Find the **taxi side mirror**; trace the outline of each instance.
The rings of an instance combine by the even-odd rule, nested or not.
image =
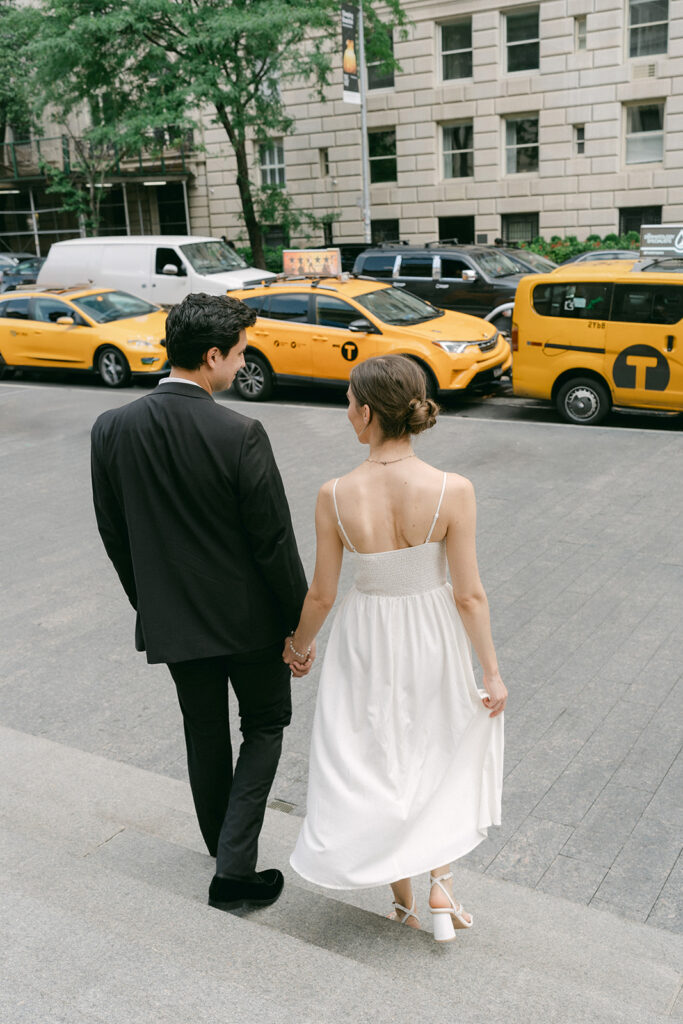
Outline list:
[[[74,325],[74,320],[71,316],[65,315],[59,317],[56,321],[57,324],[64,325]]]
[[[375,333],[375,329],[371,323],[365,318],[360,318],[350,322],[348,325],[348,329],[353,332],[360,333]]]

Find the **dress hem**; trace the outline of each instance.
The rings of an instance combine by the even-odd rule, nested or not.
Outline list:
[[[395,882],[403,878],[411,878],[428,872],[437,865],[433,861],[427,866],[421,867],[400,873],[396,876],[375,882],[370,882],[360,885],[347,884],[343,885],[334,884],[327,882],[322,882],[305,874],[293,864],[293,853],[288,862],[293,870],[306,881],[323,888],[341,891],[351,891],[381,887]],[[487,831],[489,827],[500,827],[500,821],[490,823],[477,829],[477,838],[461,852],[453,854],[445,858],[443,863],[451,863],[458,860],[477,847],[488,835]]]

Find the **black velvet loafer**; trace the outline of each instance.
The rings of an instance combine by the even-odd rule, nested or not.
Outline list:
[[[279,898],[284,886],[284,876],[277,868],[256,872],[253,880],[242,880],[218,875],[214,876],[210,885],[208,903],[212,907],[226,911],[244,907],[263,907],[272,904]]]

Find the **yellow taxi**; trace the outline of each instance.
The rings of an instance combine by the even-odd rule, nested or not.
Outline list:
[[[648,257],[630,261],[622,260],[571,264],[547,274],[522,278],[516,293],[511,335],[513,358],[513,393],[553,401],[562,418],[573,424],[596,424],[605,418],[612,405],[655,410],[683,411],[683,259],[652,259]]]
[[[324,384],[341,384],[348,380],[352,367],[366,358],[388,353],[403,354],[415,360],[424,370],[429,395],[458,392],[474,385],[498,379],[511,365],[510,345],[491,323],[470,315],[442,311],[415,296],[384,283],[356,278],[333,278],[281,280],[229,293],[254,309],[259,318],[247,332],[249,345],[245,353],[245,367],[237,375],[234,388],[246,400],[267,400],[277,382]]]
[[[128,293],[111,289],[74,288],[19,291],[0,294],[0,369],[4,372],[18,368],[96,371],[108,387],[122,387],[130,383],[133,377],[152,377],[168,370],[165,342],[166,313],[157,307]]]

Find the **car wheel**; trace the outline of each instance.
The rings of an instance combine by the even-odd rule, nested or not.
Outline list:
[[[273,380],[270,368],[264,359],[254,353],[245,354],[245,365],[236,375],[234,385],[236,392],[244,399],[248,401],[266,401],[271,397],[273,389]]]
[[[569,423],[584,425],[594,425],[600,423],[610,410],[611,404],[610,396],[605,386],[597,380],[590,378],[574,377],[565,382],[560,388],[556,397],[556,406],[562,418]]]
[[[438,386],[435,378],[431,370],[418,362],[418,364],[424,375],[425,379],[426,397],[435,401],[438,399]]]
[[[116,347],[108,346],[100,351],[97,360],[97,370],[104,384],[109,387],[115,388],[124,387],[130,383],[131,375],[129,365],[124,355]]]

